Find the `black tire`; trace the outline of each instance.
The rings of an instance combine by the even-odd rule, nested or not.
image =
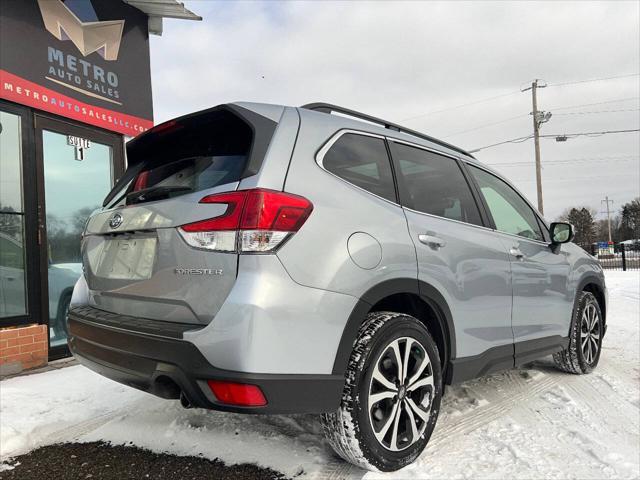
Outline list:
[[[556,365],[560,370],[574,374],[588,374],[597,366],[601,354],[604,331],[604,319],[596,297],[590,292],[583,291],[578,294],[572,318],[569,336],[569,344],[568,348],[554,354],[553,358]],[[590,327],[588,319],[593,312],[597,317],[597,323]],[[597,335],[597,339],[585,338],[590,333]]]
[[[367,470],[390,472],[397,470],[411,463],[421,454],[428,442],[437,421],[442,392],[442,378],[440,360],[437,347],[425,326],[415,318],[408,315],[392,312],[375,312],[368,315],[360,329],[348,364],[340,408],[336,412],[322,415],[321,421],[326,438],[338,455],[347,461]],[[386,395],[397,391],[393,398],[386,398],[370,405],[374,395],[379,395],[379,389]],[[406,364],[403,387],[399,387],[398,378],[393,373],[403,369],[402,363]],[[388,384],[395,383],[396,389],[385,387],[377,380],[382,371]],[[401,364],[393,366],[391,360],[392,353],[394,358],[403,358]],[[379,423],[378,435],[384,437],[378,441],[373,423]],[[390,421],[395,411],[399,412],[397,421]],[[397,346],[397,356],[393,352],[393,345]],[[376,371],[376,379],[371,379]]]
[[[61,297],[58,306],[58,311],[56,317],[56,324],[55,328],[56,332],[56,337],[65,338],[68,336],[68,331],[67,320],[68,312],[72,295],[72,292],[65,292]]]

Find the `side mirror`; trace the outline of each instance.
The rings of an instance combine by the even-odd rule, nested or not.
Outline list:
[[[570,242],[574,237],[574,230],[572,225],[568,223],[562,222],[555,222],[550,224],[550,233],[553,245],[556,245]]]

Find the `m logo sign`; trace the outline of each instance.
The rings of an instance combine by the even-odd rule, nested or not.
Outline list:
[[[111,61],[117,60],[124,26],[124,20],[98,21],[97,17],[89,0],[81,1],[68,0],[66,4],[59,0],[37,0],[41,12],[45,27],[53,36],[62,41],[69,40],[76,46],[83,56],[96,52],[106,60]]]

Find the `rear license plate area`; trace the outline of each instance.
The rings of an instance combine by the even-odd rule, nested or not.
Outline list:
[[[99,277],[111,279],[128,280],[143,280],[148,279],[152,276],[157,246],[157,238],[153,236],[137,237],[118,237],[105,239],[94,269],[94,274]]]

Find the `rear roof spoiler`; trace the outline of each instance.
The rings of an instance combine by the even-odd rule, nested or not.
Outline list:
[[[422,133],[376,117],[329,103],[316,102],[300,106],[303,108],[314,111],[330,114],[334,112],[382,126],[387,129],[407,134],[439,145],[455,151],[471,158],[476,158],[465,150]]]

